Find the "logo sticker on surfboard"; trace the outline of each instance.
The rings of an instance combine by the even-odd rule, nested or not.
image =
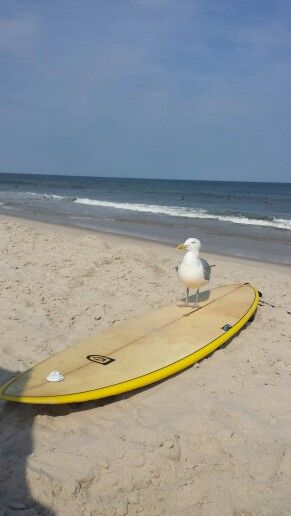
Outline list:
[[[232,325],[228,324],[224,325],[221,329],[225,331],[227,331],[232,328]]]
[[[107,365],[114,361],[115,361],[115,359],[108,357],[100,355],[89,355],[86,357],[89,361],[94,362],[103,365]]]

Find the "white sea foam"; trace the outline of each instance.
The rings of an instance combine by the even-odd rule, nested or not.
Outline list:
[[[134,211],[144,213],[149,213],[166,215],[180,217],[218,220],[223,222],[227,222],[246,225],[274,227],[275,228],[291,230],[291,220],[289,219],[274,218],[271,220],[249,218],[244,216],[221,215],[209,213],[206,210],[175,206],[154,205],[133,203],[122,203],[107,201],[96,200],[85,198],[77,198],[74,202],[78,204],[82,204],[90,206],[95,206],[130,211]]]
[[[41,194],[33,192],[26,192],[30,195],[34,197],[42,199],[42,198],[47,199],[64,200],[68,199],[68,198],[63,196],[52,194]]]
[[[94,207],[94,206],[135,212],[156,214],[159,215],[166,215],[176,217],[181,217],[193,219],[209,219],[236,224],[257,226],[264,227],[270,227],[287,230],[291,230],[291,220],[282,218],[264,219],[249,218],[241,215],[223,215],[212,213],[202,209],[195,209],[188,207],[161,205],[157,205],[137,203],[125,203],[108,201],[57,195],[55,194],[43,194],[32,192],[25,192],[26,195],[41,199],[65,201]],[[19,195],[23,195],[23,193],[19,193]]]

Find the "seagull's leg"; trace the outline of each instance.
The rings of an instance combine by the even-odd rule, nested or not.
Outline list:
[[[194,308],[199,307],[198,302],[197,303],[199,292],[199,288],[196,293],[195,303],[193,303],[189,302],[189,287],[187,287],[186,290],[186,295],[185,302],[179,303],[178,306],[181,307],[189,307]]]
[[[196,292],[195,298],[195,302],[194,303],[188,302],[188,299],[189,289],[187,289],[186,302],[184,306],[187,306],[193,308],[198,308],[199,306],[198,301],[199,291],[199,287]]]
[[[179,302],[178,305],[180,307],[188,307],[192,305],[190,303],[189,305],[188,299],[189,293],[189,289],[187,286],[186,291],[186,295],[185,302]]]
[[[197,289],[195,297],[195,302],[193,303],[189,302],[188,298],[189,294],[189,288],[187,288],[186,293],[186,302],[180,305],[181,306],[195,308],[199,308],[198,300],[199,294],[199,288]]]
[[[199,306],[198,305],[198,301],[199,293],[199,289],[198,287],[196,294],[195,305]]]

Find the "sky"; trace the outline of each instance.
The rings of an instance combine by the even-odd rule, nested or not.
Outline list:
[[[248,0],[240,1],[206,0],[0,0],[0,172],[12,172],[182,179],[291,181],[291,5],[290,1]]]

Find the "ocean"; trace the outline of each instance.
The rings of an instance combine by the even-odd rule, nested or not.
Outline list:
[[[201,250],[291,265],[291,184],[273,183],[139,179],[19,174],[0,174],[0,213],[102,231],[133,236],[175,244],[183,241],[190,236],[199,238],[203,244]]]

